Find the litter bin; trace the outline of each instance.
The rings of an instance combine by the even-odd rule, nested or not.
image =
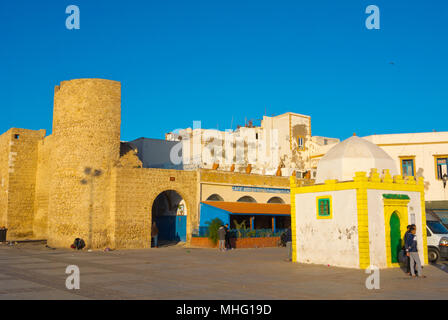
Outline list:
[[[0,242],[6,242],[6,238],[7,230],[9,229],[5,228],[0,228]]]

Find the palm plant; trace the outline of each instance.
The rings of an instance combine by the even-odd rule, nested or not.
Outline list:
[[[236,229],[238,233],[238,237],[241,238],[242,236],[241,230],[246,231],[246,224],[244,220],[239,223],[238,224],[237,220],[234,220],[234,224]]]
[[[223,224],[223,222],[218,218],[213,219],[213,220],[206,222],[206,224],[208,228],[208,238],[211,240],[213,244],[216,244],[218,240],[218,230]]]

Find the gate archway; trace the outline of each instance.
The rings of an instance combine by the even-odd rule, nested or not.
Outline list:
[[[178,192],[174,190],[167,190],[160,193],[155,199],[152,206],[152,221],[155,222],[159,231],[158,238],[160,243],[176,243],[180,241],[185,242],[187,234],[187,209],[186,202]]]

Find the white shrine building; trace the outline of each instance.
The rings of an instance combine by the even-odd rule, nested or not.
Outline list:
[[[407,176],[405,180],[398,172],[395,161],[382,149],[368,140],[354,136],[331,148],[318,163],[315,184],[302,186],[303,182],[291,176],[291,221],[293,241],[293,262],[310,263],[352,268],[364,269],[370,266],[385,268],[398,266],[399,252],[403,246],[402,241],[407,225],[413,223],[417,225],[418,249],[422,260],[427,265],[427,244],[425,231],[426,226],[424,188],[423,177],[415,180],[414,176]]]

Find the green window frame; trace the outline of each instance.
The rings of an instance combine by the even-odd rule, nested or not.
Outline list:
[[[326,218],[331,217],[331,199],[329,198],[319,198],[318,201],[318,217],[322,217]]]

